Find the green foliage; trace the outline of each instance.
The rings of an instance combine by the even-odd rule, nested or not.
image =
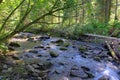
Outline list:
[[[4,43],[0,43],[0,51],[1,49],[2,53],[7,53],[5,52],[9,49],[8,48]]]

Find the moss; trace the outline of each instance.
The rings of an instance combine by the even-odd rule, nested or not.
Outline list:
[[[56,52],[51,50],[49,52],[51,56],[52,57],[56,57],[60,55]]]
[[[54,42],[56,43],[63,43],[65,42],[61,39],[60,39],[56,41]]]
[[[69,50],[65,47],[61,47],[60,50],[64,50],[62,51]]]
[[[78,50],[81,51],[86,51],[86,48],[83,46],[79,46]]]
[[[71,44],[69,42],[65,42],[63,45],[63,47],[67,47]]]

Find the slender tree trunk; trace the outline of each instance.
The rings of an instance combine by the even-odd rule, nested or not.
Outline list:
[[[84,6],[85,8],[84,4],[84,0],[82,0],[82,24],[84,24],[85,13],[85,9]]]
[[[3,0],[0,0],[0,4],[1,4]]]
[[[115,12],[115,15],[114,20],[118,20],[117,12],[118,6],[117,8],[118,0],[116,0]]]
[[[105,23],[108,23],[110,19],[111,7],[112,0],[106,0],[105,3]]]
[[[97,4],[99,4],[95,6],[97,6],[97,11],[96,15],[97,13],[96,17],[99,22],[104,23],[108,23],[110,19],[110,15],[111,11],[112,0],[97,0]]]

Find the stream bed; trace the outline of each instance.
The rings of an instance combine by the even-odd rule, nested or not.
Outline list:
[[[51,37],[44,35],[34,35],[30,33],[20,33],[12,39],[10,40],[13,42],[18,42],[20,45],[20,47],[16,48],[15,49],[14,53],[17,53],[18,57],[26,63],[26,68],[29,72],[29,76],[31,77],[23,79],[24,80],[120,80],[120,63],[115,60],[109,55],[109,51],[101,44],[80,41],[74,40],[68,40],[63,38],[59,38]],[[18,79],[16,80],[20,80],[22,79]]]

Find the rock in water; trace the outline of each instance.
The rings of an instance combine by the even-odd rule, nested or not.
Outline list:
[[[109,80],[109,77],[107,76],[102,76],[102,77],[97,80]]]
[[[70,72],[70,76],[73,77],[78,77],[83,78],[87,78],[88,76],[84,71],[76,70],[71,70]]]
[[[58,57],[60,55],[56,52],[51,50],[49,52],[51,57]]]
[[[60,50],[64,51],[68,49],[66,47],[62,47],[61,46]]]
[[[14,47],[21,47],[19,46],[21,45],[16,42],[11,42],[9,45],[9,46]]]

